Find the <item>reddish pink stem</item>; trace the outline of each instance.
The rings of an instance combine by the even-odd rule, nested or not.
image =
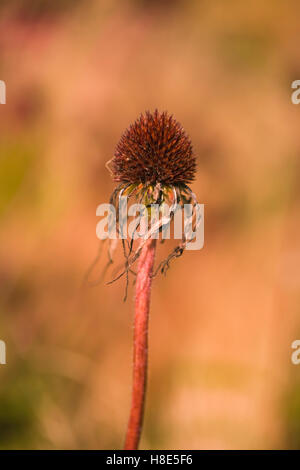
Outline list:
[[[149,312],[152,275],[155,255],[156,243],[156,239],[149,239],[142,249],[138,265],[138,270],[136,282],[135,312],[134,327],[134,343],[133,366],[133,377],[132,398],[130,416],[127,431],[124,450],[134,450],[138,449],[139,442],[142,428],[145,400],[147,374],[148,352],[148,328]]]

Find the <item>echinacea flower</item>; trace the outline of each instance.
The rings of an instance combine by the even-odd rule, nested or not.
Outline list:
[[[109,167],[118,186],[113,192],[110,201],[117,210],[120,206],[122,196],[136,200],[150,210],[154,203],[160,208],[165,201],[172,205],[166,222],[170,223],[175,211],[192,202],[191,220],[195,219],[197,202],[195,196],[188,185],[195,178],[196,162],[191,142],[183,128],[168,112],[159,113],[156,109],[154,113],[147,112],[143,114],[125,131],[117,145],[114,156],[109,163]],[[126,289],[127,294],[128,276],[133,264],[139,260],[136,276],[133,368],[133,383],[131,408],[124,449],[130,450],[138,448],[142,425],[145,400],[148,356],[148,325],[151,285],[157,238],[151,235],[156,235],[164,229],[166,221],[164,215],[160,215],[153,228],[151,224],[152,218],[151,211],[146,213],[147,229],[136,250],[133,249],[133,239],[129,242],[121,235],[125,259],[125,269],[112,282],[118,279],[125,273],[127,278]],[[181,255],[191,239],[184,232],[181,242],[166,259],[161,262],[156,271],[165,272],[169,265],[170,260]],[[122,234],[122,220],[116,219],[117,231]],[[199,222],[196,217],[195,227]]]
[[[114,156],[108,163],[108,167],[112,174],[115,182],[119,183],[117,187],[113,192],[110,201],[117,210],[122,196],[134,199],[149,208],[152,204],[171,203],[170,222],[177,208],[183,208],[184,204],[193,204],[192,219],[195,215],[194,209],[197,203],[196,197],[188,185],[195,178],[196,168],[196,161],[190,139],[179,122],[166,112],[155,111],[151,114],[148,110],[126,129],[116,147]],[[142,242],[136,251],[132,250],[133,242],[131,242],[127,254],[124,241],[123,243],[126,262],[125,270],[112,281],[113,282],[129,271],[132,265],[139,257],[143,244]],[[182,241],[158,267],[157,271],[165,272],[172,258],[181,256],[189,241],[183,233]],[[163,227],[162,219],[157,225],[156,231],[161,231]],[[149,232],[144,241],[154,233]],[[117,218],[117,230],[120,230],[119,222]]]

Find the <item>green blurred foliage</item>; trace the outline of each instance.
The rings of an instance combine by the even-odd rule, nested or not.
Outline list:
[[[0,152],[1,156],[0,161],[0,217],[14,197],[20,189],[26,177],[30,172],[35,161],[37,149],[33,142],[29,142],[21,136],[11,138],[8,140],[4,139],[0,144]]]

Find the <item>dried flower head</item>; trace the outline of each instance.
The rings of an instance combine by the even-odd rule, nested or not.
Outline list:
[[[196,161],[193,151],[191,141],[182,127],[173,117],[166,112],[160,113],[157,110],[153,113],[147,112],[139,117],[123,134],[116,148],[114,156],[108,163],[109,169],[112,173],[115,181],[119,183],[111,195],[110,203],[114,205],[117,213],[116,228],[118,233],[122,235],[122,229],[118,215],[121,198],[125,195],[130,201],[134,200],[145,206],[149,213],[149,224],[152,220],[151,208],[154,203],[160,206],[165,202],[171,204],[169,216],[170,223],[176,211],[183,208],[185,204],[192,204],[193,208],[191,218],[195,228],[196,209],[197,201],[194,194],[187,184],[194,179],[196,170]],[[133,247],[133,240],[129,242],[121,236],[126,261],[124,270],[110,282],[113,282],[125,274],[128,282],[128,275],[132,271],[132,267],[139,257],[144,245],[153,233],[162,232],[166,220],[161,216],[154,226],[155,231],[149,229],[143,240],[135,251]],[[167,258],[160,263],[155,273],[159,271],[165,273],[169,266],[171,259],[181,256],[187,245],[191,240],[186,238],[183,233],[182,242],[175,248]],[[112,262],[110,249],[110,263]]]
[[[140,116],[123,134],[116,148],[114,157],[112,161],[112,169],[115,182],[129,183],[133,184],[138,183],[155,185],[158,182],[164,185],[175,185],[181,183],[189,183],[194,179],[196,168],[196,161],[194,156],[191,142],[183,128],[173,117],[166,112],[159,113],[157,109],[153,114],[148,111]]]

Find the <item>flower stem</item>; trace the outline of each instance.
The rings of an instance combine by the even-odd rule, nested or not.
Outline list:
[[[154,263],[156,244],[156,239],[149,239],[145,244],[142,249],[138,265],[138,270],[136,284],[134,331],[133,373],[132,399],[130,415],[128,425],[124,449],[127,450],[136,450],[138,448],[142,427],[145,399],[147,375],[148,353],[148,326],[151,286],[151,277]]]

